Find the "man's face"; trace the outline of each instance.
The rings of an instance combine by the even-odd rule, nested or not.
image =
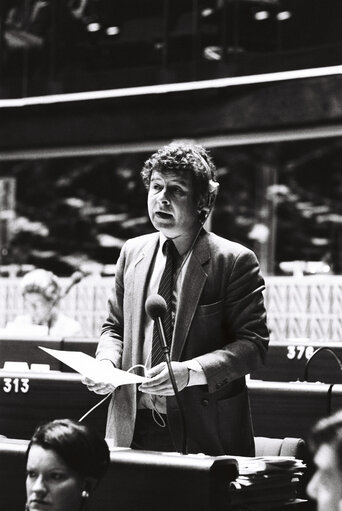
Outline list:
[[[199,225],[198,216],[197,205],[195,197],[193,177],[190,171],[166,171],[162,172],[154,170],[152,173],[148,195],[148,212],[152,223],[155,228],[169,238],[176,238],[193,234]]]
[[[316,471],[307,488],[307,493],[309,497],[315,499],[317,502],[317,511],[342,511],[342,474],[338,466],[336,454],[333,448],[327,444],[322,444],[315,455],[314,460],[316,467]]]

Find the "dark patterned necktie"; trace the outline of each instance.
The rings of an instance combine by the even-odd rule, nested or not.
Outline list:
[[[173,277],[176,254],[176,248],[171,240],[166,240],[163,247],[166,258],[165,268],[160,281],[158,292],[165,300],[167,307],[166,312],[163,318],[163,323],[167,345],[171,347],[173,325],[172,327],[172,303],[173,281]],[[164,361],[164,354],[162,350],[156,325],[154,323],[152,342],[152,350],[151,365],[152,367]]]

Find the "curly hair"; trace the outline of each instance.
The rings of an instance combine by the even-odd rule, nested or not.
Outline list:
[[[23,295],[30,293],[38,293],[45,297],[46,300],[53,302],[57,301],[61,294],[61,288],[58,277],[51,272],[43,269],[35,269],[26,274],[23,278],[21,282],[21,291]]]
[[[194,177],[195,191],[195,196],[198,202],[202,197],[206,197],[210,191],[209,182],[216,182],[216,168],[209,154],[202,146],[186,141],[175,141],[161,148],[150,157],[145,163],[141,172],[141,176],[144,184],[147,189],[149,188],[152,171],[191,171]]]

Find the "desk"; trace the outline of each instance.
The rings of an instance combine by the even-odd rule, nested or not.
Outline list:
[[[238,472],[236,460],[225,457],[211,457],[142,451],[123,449],[111,451],[109,469],[97,489],[89,503],[89,511],[156,511],[162,509],[166,511],[187,511],[195,509],[199,511],[213,511],[226,510],[229,503],[229,482],[236,478]],[[0,439],[0,509],[23,510],[25,501],[25,454],[28,441],[4,439]]]
[[[77,420],[104,397],[90,392],[81,382],[81,376],[76,373],[68,373],[52,372],[44,373],[9,371],[0,370],[0,434],[10,437],[29,439],[38,424],[56,418],[71,418]],[[105,427],[107,407],[105,402],[84,420],[90,424],[102,434]]]
[[[70,368],[47,354],[38,348],[39,345],[53,349],[72,351],[81,351],[91,356],[95,356],[98,339],[81,337],[59,338],[43,337],[39,339],[35,338],[27,338],[25,339],[12,337],[10,338],[0,338],[0,367],[2,368],[7,361],[18,362],[27,362],[29,366],[33,363],[38,364],[49,364],[51,370],[67,372],[74,372]]]
[[[238,473],[236,460],[225,457],[213,457],[197,455],[182,455],[175,453],[164,453],[126,449],[119,451],[112,451],[110,469],[99,486],[99,490],[94,496],[93,508],[99,510],[109,509],[117,511],[187,511],[191,510],[202,511],[210,511],[229,510],[229,482],[236,478]]]
[[[251,374],[251,378],[269,381],[290,381],[303,380],[305,367],[307,361],[315,350],[323,346],[332,349],[339,357],[342,361],[342,342],[326,342],[291,340],[280,342],[271,342],[269,345],[266,364]],[[320,351],[311,361],[308,370],[308,381],[320,381],[326,383],[342,383],[342,373],[337,363],[332,354],[326,351]]]
[[[0,370],[0,434],[10,437],[29,438],[38,423],[56,418],[68,417],[78,419],[104,397],[90,392],[81,382],[81,376],[76,373],[68,373],[54,372],[44,373],[9,371]],[[279,438],[290,436],[304,438],[315,421],[327,414],[330,385],[318,383],[303,383],[269,382],[254,380],[248,382],[255,435]],[[105,426],[108,400],[84,420],[103,433]],[[331,397],[331,411],[342,407],[342,385],[337,384],[332,386]]]
[[[0,438],[0,508],[4,510],[12,511],[24,511],[25,507],[25,479],[26,475],[25,460],[25,456],[28,440],[8,439]]]
[[[141,451],[124,449],[111,451],[109,469],[89,502],[89,511],[169,511],[230,511],[229,482],[235,479],[237,474],[237,465],[235,460],[227,457],[215,457]],[[25,453],[28,441],[0,439],[0,503],[1,509],[12,510],[23,510],[25,501]],[[308,510],[306,500],[277,507],[274,511],[285,511]]]
[[[248,383],[255,436],[263,436],[276,438],[293,437],[300,437],[305,439],[309,430],[318,419],[327,415],[327,408],[329,400],[329,391],[331,385],[320,383],[294,382],[290,383],[282,382],[272,382],[257,380],[249,380]],[[331,391],[331,413],[342,407],[342,385],[334,384]]]

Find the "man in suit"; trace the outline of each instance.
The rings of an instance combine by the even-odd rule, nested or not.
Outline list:
[[[106,436],[116,445],[152,450],[169,451],[181,450],[182,432],[179,408],[165,362],[153,364],[153,321],[145,314],[145,302],[148,296],[157,293],[168,258],[163,251],[165,240],[172,240],[176,252],[173,258],[173,287],[171,305],[171,363],[185,416],[188,449],[191,453],[254,455],[254,441],[245,376],[264,362],[268,343],[268,333],[262,293],[264,286],[255,254],[241,245],[224,239],[206,231],[203,224],[212,207],[218,188],[213,161],[203,147],[187,143],[173,143],[160,149],[146,162],[142,171],[143,180],[148,190],[148,211],[152,224],[158,232],[128,240],[119,257],[113,294],[109,302],[109,312],[103,328],[96,355],[104,365],[112,364],[127,371],[138,364],[147,367],[148,382],[138,385],[125,385],[115,390],[109,407]],[[114,390],[111,386],[87,381],[89,389],[103,394]]]

